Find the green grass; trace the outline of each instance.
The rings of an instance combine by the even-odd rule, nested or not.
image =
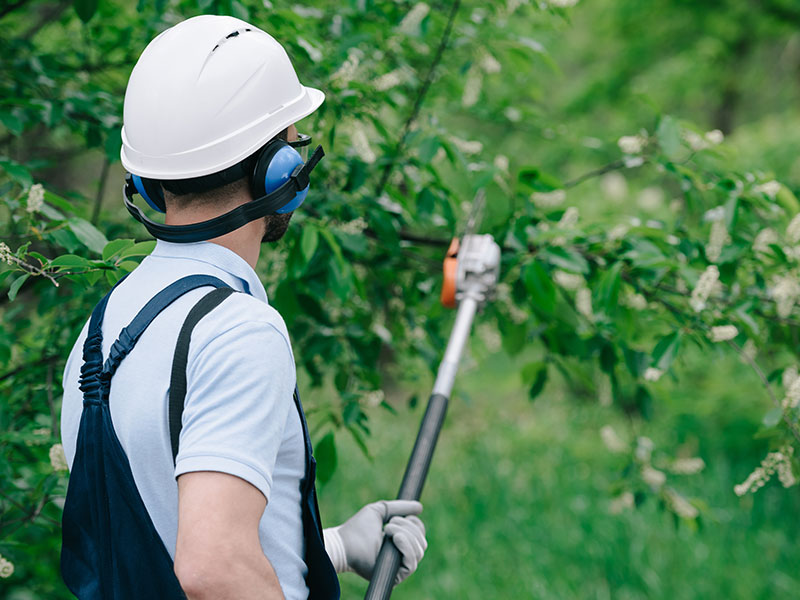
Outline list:
[[[800,588],[800,548],[795,542],[800,532],[798,487],[786,491],[773,482],[754,496],[737,498],[731,489],[755,467],[766,452],[766,442],[752,439],[767,400],[754,377],[735,360],[706,355],[682,369],[681,386],[664,380],[656,386],[655,418],[650,422],[628,422],[619,410],[590,401],[565,400],[565,382],[552,382],[536,402],[530,403],[518,377],[519,366],[498,353],[459,377],[459,392],[453,400],[423,495],[429,549],[417,573],[395,590],[394,599],[459,598],[670,598],[795,598]],[[339,523],[365,502],[395,496],[425,403],[411,410],[405,401],[409,394],[396,394],[397,417],[377,408],[371,416],[373,462],[368,461],[346,434],[337,434],[338,471],[321,493],[321,510],[326,526]],[[656,443],[656,452],[681,448],[703,457],[708,466],[699,476],[670,476],[669,484],[707,505],[697,531],[677,521],[651,497],[636,510],[610,514],[611,489],[627,460],[606,450],[598,431],[607,423],[624,435],[649,435]],[[367,584],[355,575],[342,575],[343,599],[363,597]],[[426,380],[415,390],[425,395],[431,383]]]

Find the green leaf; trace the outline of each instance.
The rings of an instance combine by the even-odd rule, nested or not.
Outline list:
[[[679,349],[681,336],[678,330],[661,338],[654,348],[652,355],[653,364],[662,371],[668,370]]]
[[[532,401],[538,397],[544,389],[548,378],[548,371],[546,363],[544,366],[537,371],[532,385],[529,391],[529,399]]]
[[[533,191],[540,191],[545,192],[563,188],[563,183],[556,177],[543,172],[539,169],[534,167],[525,167],[520,170],[518,174],[518,180],[523,186]]]
[[[673,159],[678,155],[681,150],[681,137],[680,128],[675,119],[668,115],[663,115],[657,128],[656,135],[661,149],[668,158]]]
[[[301,250],[303,258],[306,263],[310,262],[313,257],[318,245],[319,238],[318,231],[316,227],[307,223],[302,230],[301,239]]]
[[[96,12],[99,5],[99,0],[74,0],[73,5],[80,19],[86,24]]]
[[[65,254],[57,257],[51,261],[48,266],[51,267],[60,267],[61,269],[78,268],[83,268],[92,264],[90,260],[73,254]]]
[[[322,485],[326,484],[332,477],[337,465],[337,456],[334,437],[334,433],[331,431],[322,438],[315,447],[314,456],[317,462],[317,467],[316,476]]]
[[[424,139],[419,146],[419,159],[424,164],[430,163],[441,146],[438,136],[431,136]]]
[[[118,240],[113,240],[107,243],[103,249],[102,254],[103,261],[107,261],[117,254],[125,248],[131,246],[136,242],[132,239],[116,239]]]
[[[23,187],[27,188],[31,186],[33,182],[32,176],[29,170],[21,164],[11,160],[0,160],[0,167],[13,179]]]
[[[150,240],[136,243],[122,251],[120,254],[120,259],[141,256],[147,256],[151,254],[154,249],[156,244],[156,240]]]
[[[624,264],[620,261],[615,263],[601,275],[596,291],[596,299],[595,306],[601,310],[606,316],[613,316],[616,312],[621,284],[621,271]]]
[[[531,306],[537,311],[547,316],[552,316],[556,305],[556,289],[548,273],[538,261],[534,261],[525,267],[523,274],[523,281],[528,292]]]
[[[540,256],[545,260],[551,264],[565,270],[577,273],[585,274],[589,274],[589,265],[585,258],[574,250],[561,247],[549,247],[541,251]]]
[[[21,119],[14,113],[4,111],[0,111],[0,122],[15,136],[19,136],[22,132],[24,128],[24,125]]]
[[[8,292],[8,297],[10,301],[14,301],[21,287],[24,283],[31,275],[27,273],[20,276],[11,283],[10,288]]]
[[[104,235],[96,228],[92,224],[85,220],[77,217],[72,217],[66,221],[68,227],[87,248],[98,254],[102,254],[103,250],[108,242]]]

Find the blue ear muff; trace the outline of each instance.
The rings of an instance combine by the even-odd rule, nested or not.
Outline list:
[[[288,180],[297,167],[305,164],[299,153],[286,142],[282,140],[273,140],[263,150],[257,160],[254,170],[251,185],[251,191],[254,198],[259,198],[276,190]],[[290,201],[274,212],[277,214],[284,214],[295,210],[304,202],[309,189],[309,184],[303,189],[298,191]]]
[[[136,190],[144,199],[151,208],[162,213],[166,212],[164,197],[160,182],[153,179],[141,178],[140,176],[131,174],[131,179]]]

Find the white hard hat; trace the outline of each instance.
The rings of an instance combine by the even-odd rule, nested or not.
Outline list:
[[[160,34],[145,48],[131,74],[125,96],[122,135],[121,163],[128,171],[141,177],[164,180],[193,178],[217,172],[235,164],[252,154],[282,130],[316,110],[325,98],[321,91],[301,85],[283,47],[269,34],[239,19],[225,16],[198,16],[180,23]]]

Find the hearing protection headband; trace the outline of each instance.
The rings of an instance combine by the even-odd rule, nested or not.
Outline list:
[[[126,208],[133,217],[144,225],[151,235],[164,241],[180,243],[188,243],[208,240],[231,232],[256,219],[274,214],[295,199],[296,195],[308,187],[310,173],[324,155],[322,147],[318,145],[305,164],[297,164],[286,182],[275,190],[238,207],[224,214],[209,220],[185,225],[164,225],[151,220],[133,203],[133,195],[138,192],[130,174],[126,174],[125,185],[123,191]]]

